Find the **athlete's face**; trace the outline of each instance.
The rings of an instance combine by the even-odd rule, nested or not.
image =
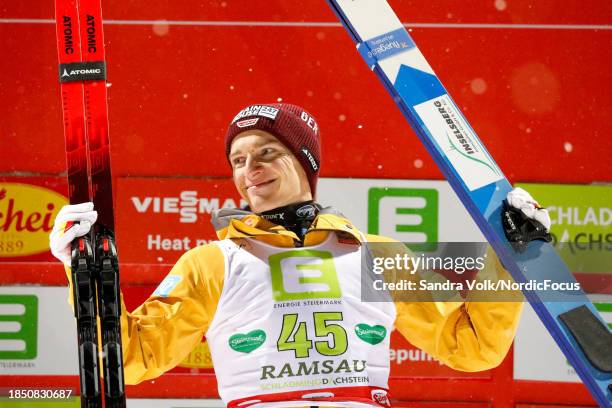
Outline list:
[[[233,179],[237,189],[242,197],[248,202],[252,211],[261,212],[298,202],[305,201],[312,199],[307,177],[301,165],[292,153],[270,133],[258,130],[244,132],[235,137],[232,143],[229,157],[233,172]]]

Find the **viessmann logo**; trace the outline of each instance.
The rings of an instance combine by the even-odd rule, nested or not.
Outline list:
[[[55,216],[61,207],[68,203],[66,198],[53,190],[34,185],[18,183],[0,183],[0,257],[16,257],[27,256],[47,252],[49,248],[48,243],[48,235],[52,228]]]
[[[242,198],[238,204],[233,198],[205,197],[199,197],[197,191],[186,190],[180,192],[178,197],[158,197],[154,196],[142,197],[132,196],[131,200],[137,212],[142,213],[150,213],[179,214],[179,221],[182,223],[193,223],[197,222],[199,214],[209,214],[218,209],[245,207],[248,203]]]

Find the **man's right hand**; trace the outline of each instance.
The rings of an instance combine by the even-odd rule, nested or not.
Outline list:
[[[82,236],[88,233],[95,222],[98,214],[94,209],[93,203],[87,202],[74,205],[67,205],[61,208],[56,217],[54,222],[54,226],[50,235],[50,245],[51,253],[65,265],[71,267],[71,244],[74,239]],[[70,222],[71,224],[67,230],[66,228]]]

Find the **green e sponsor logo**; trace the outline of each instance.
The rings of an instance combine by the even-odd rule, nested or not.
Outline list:
[[[269,257],[269,263],[271,272],[273,295],[275,301],[285,301],[318,298],[341,298],[341,292],[331,252],[305,249],[277,253]]]
[[[375,187],[368,190],[368,233],[387,236],[405,242],[423,243],[428,242],[437,242],[438,236],[438,191],[434,189],[394,188],[379,188]]]
[[[0,359],[34,359],[37,354],[38,303],[38,298],[33,295],[0,295]]]

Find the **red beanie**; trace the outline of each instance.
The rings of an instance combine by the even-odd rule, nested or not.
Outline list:
[[[273,135],[292,152],[302,166],[308,179],[313,200],[315,196],[321,156],[320,147],[320,137],[318,125],[314,117],[301,107],[285,103],[265,104],[251,105],[241,110],[233,119],[227,131],[225,140],[226,146],[226,157],[229,157],[232,141],[240,133],[251,130],[263,130]]]

